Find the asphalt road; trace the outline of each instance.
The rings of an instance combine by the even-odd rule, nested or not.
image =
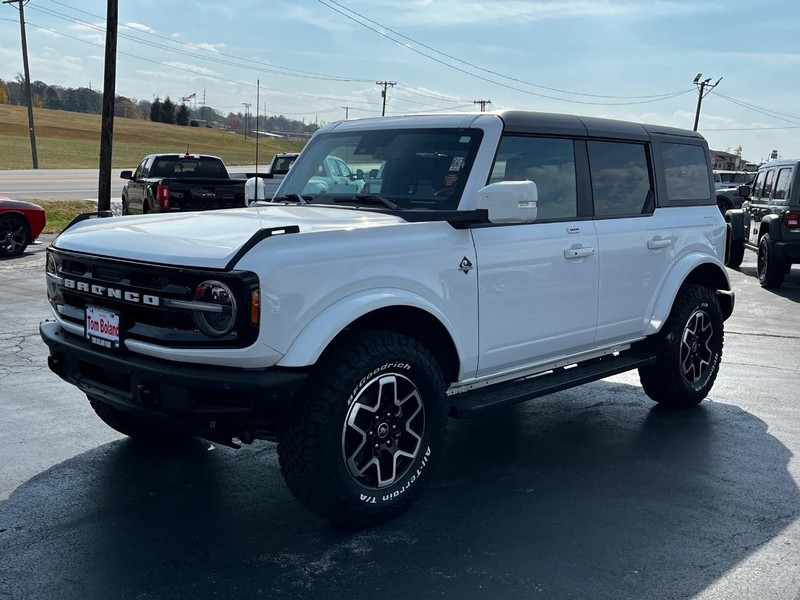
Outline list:
[[[97,199],[98,193],[99,169],[40,169],[38,170],[0,170],[0,194],[14,200],[72,200]],[[122,169],[113,169],[111,181],[111,197],[117,199],[121,197],[122,186],[126,182],[117,176]],[[230,166],[230,173],[242,173],[255,170],[255,166]],[[137,165],[131,165],[129,169],[135,169]]]
[[[793,600],[800,590],[800,479],[797,384],[800,367],[800,268],[796,268],[782,289],[772,293],[757,286],[751,255],[732,276],[738,307],[726,325],[725,353],[719,377],[709,399],[693,410],[675,413],[659,409],[642,394],[635,374],[626,374],[497,412],[481,420],[451,421],[447,455],[432,486],[405,516],[375,529],[355,533],[337,530],[296,503],[281,480],[274,444],[261,442],[237,451],[198,441],[156,452],[119,436],[98,421],[82,394],[50,373],[36,325],[47,316],[41,244],[19,259],[0,261],[0,598],[17,600],[242,598],[409,599],[658,599]]]

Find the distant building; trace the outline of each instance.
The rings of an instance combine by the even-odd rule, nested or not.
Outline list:
[[[748,161],[744,160],[740,155],[722,151],[710,150],[714,170],[739,171],[745,171]]]

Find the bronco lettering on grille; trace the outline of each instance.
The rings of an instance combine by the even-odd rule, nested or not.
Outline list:
[[[65,288],[97,296],[120,300],[127,302],[147,305],[150,306],[161,306],[162,300],[159,296],[144,294],[134,291],[125,290],[96,284],[92,284],[65,277],[63,280]]]

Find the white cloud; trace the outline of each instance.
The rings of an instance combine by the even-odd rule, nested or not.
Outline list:
[[[217,53],[219,49],[223,48],[227,45],[223,43],[215,44],[203,42],[194,45],[198,48]]]
[[[146,25],[134,22],[124,23],[124,27],[152,34],[156,33],[156,30]]]
[[[214,76],[218,76],[219,73],[210,69],[178,61],[166,61],[162,64],[182,70],[190,71],[199,75]]]

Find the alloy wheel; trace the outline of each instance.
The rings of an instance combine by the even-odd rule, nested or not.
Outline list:
[[[342,437],[343,456],[350,476],[362,486],[372,489],[380,489],[391,485],[406,474],[420,451],[425,427],[425,414],[423,402],[420,392],[411,380],[399,374],[387,373],[374,378],[363,387],[352,402],[346,416]]]
[[[684,330],[681,342],[680,357],[681,366],[684,377],[691,383],[695,383],[704,377],[710,365],[714,353],[710,346],[713,335],[713,328],[710,317],[705,311],[697,310],[690,317]]]

